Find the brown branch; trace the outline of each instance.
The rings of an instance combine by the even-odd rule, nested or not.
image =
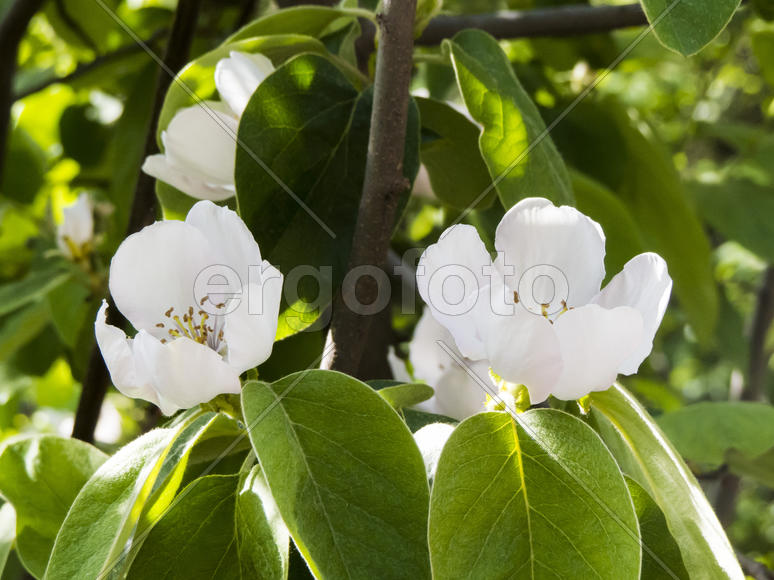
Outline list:
[[[82,43],[95,53],[99,54],[99,49],[94,41],[70,13],[65,5],[64,0],[55,0],[55,4],[56,12],[63,22],[78,38]]]
[[[642,26],[647,25],[647,20],[640,3],[615,6],[596,6],[582,5],[520,11],[504,11],[493,14],[443,15],[432,19],[417,41],[418,45],[435,45],[464,29],[475,28],[483,30],[499,39],[507,39],[527,37],[559,37],[604,32],[622,28]]]
[[[774,580],[774,573],[768,567],[738,551],[737,550],[736,554],[744,573],[756,580]]]
[[[153,113],[148,125],[145,152],[146,156],[156,153],[158,149],[155,138],[156,128],[166,93],[173,79],[167,71],[178,71],[186,64],[195,32],[201,0],[180,0],[177,9],[170,37],[163,60],[164,65],[159,72],[157,79]],[[75,417],[72,436],[91,443],[109,381],[109,375],[98,347],[94,345],[83,383],[81,395]],[[156,220],[157,209],[154,180],[141,172],[134,194],[127,235],[138,231]],[[108,322],[116,326],[125,326],[126,322],[115,307],[109,296]]]
[[[372,265],[385,268],[399,197],[409,186],[402,170],[409,104],[409,84],[412,70],[413,28],[416,0],[385,0],[383,13],[378,16],[380,35],[374,85],[374,96],[364,184],[350,257],[350,268]],[[358,314],[346,307],[346,303],[372,304],[378,296],[378,284],[374,278],[363,276],[355,288],[344,287],[335,300],[329,340],[334,346],[330,356],[323,361],[323,367],[353,374],[357,372],[368,334],[371,317]]]
[[[5,17],[0,24],[0,178],[2,178],[3,168],[9,136],[11,108],[14,102],[13,91],[13,81],[17,65],[18,47],[27,29],[29,22],[43,4],[45,0],[16,0],[8,10]]]
[[[762,284],[758,294],[757,303],[751,333],[747,379],[740,398],[746,401],[760,401],[766,399],[764,391],[768,369],[768,362],[772,354],[771,350],[767,348],[766,341],[768,330],[774,320],[774,266],[769,266],[765,271]],[[741,478],[736,474],[728,473],[721,479],[718,493],[716,497],[715,508],[719,519],[724,526],[730,525],[735,519],[737,498],[741,487]]]

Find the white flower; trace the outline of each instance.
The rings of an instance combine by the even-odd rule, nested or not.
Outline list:
[[[195,204],[184,221],[160,221],[125,239],[111,261],[109,287],[116,306],[138,332],[133,339],[128,339],[122,330],[106,323],[107,304],[103,303],[95,323],[97,341],[115,386],[125,395],[150,401],[167,414],[208,401],[221,393],[240,393],[239,374],[265,361],[271,353],[276,330],[283,276],[266,261],[262,261],[259,248],[250,232],[236,213],[206,200]]]
[[[235,139],[240,119],[252,94],[263,80],[275,70],[271,61],[261,54],[250,54],[232,51],[230,57],[219,60],[215,70],[214,81],[223,102],[206,101],[204,105],[197,105],[179,110],[161,135],[165,153],[149,156],[145,161],[142,168],[145,173],[169,184],[192,197],[217,201],[225,200],[235,195],[234,172],[237,145]]]
[[[63,209],[63,220],[57,229],[57,244],[61,251],[68,259],[79,260],[89,253],[94,236],[93,204],[88,194],[82,192],[75,202]]]
[[[486,393],[466,369],[461,366],[444,350],[439,341],[449,348],[458,358],[464,359],[463,355],[459,352],[450,333],[434,319],[429,309],[425,309],[416,326],[409,347],[409,360],[413,369],[413,379],[424,381],[435,390],[433,397],[415,406],[417,410],[446,416],[459,420],[485,410],[485,399]],[[389,362],[396,380],[411,381],[404,364],[398,357],[391,353]],[[489,365],[487,361],[472,361],[465,359],[470,371],[487,380]]]
[[[497,228],[495,239],[496,259],[494,263],[473,226],[455,225],[444,233],[438,243],[429,247],[420,260],[417,276],[419,292],[437,320],[448,329],[461,353],[471,360],[487,360],[494,372],[508,382],[527,386],[532,404],[544,401],[549,395],[565,400],[577,399],[593,391],[609,389],[618,374],[633,374],[652,349],[652,342],[666,308],[673,285],[663,258],[650,252],[635,257],[600,291],[604,274],[605,237],[598,224],[572,207],[556,207],[546,199],[532,198],[523,200],[507,212]]]

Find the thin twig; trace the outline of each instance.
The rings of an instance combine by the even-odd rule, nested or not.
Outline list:
[[[736,552],[737,557],[745,574],[757,580],[774,580],[774,572],[761,563],[750,558],[739,551]]]
[[[350,270],[362,266],[385,266],[399,198],[410,186],[403,173],[403,163],[409,103],[409,84],[412,70],[413,28],[416,0],[384,0],[384,10],[378,17],[380,35],[375,76],[373,105],[364,184],[353,240],[350,261]],[[356,313],[347,307],[347,303],[369,305],[378,297],[378,282],[373,277],[363,276],[355,287],[344,287],[335,300],[329,342],[333,346],[331,355],[322,363],[324,367],[352,374],[357,372],[368,334],[371,317]]]
[[[132,43],[120,47],[113,51],[104,54],[88,62],[80,64],[71,72],[63,76],[46,79],[17,93],[14,97],[15,101],[21,99],[41,91],[55,84],[64,84],[72,82],[98,69],[103,66],[110,64],[127,56],[144,51],[140,44]],[[149,46],[153,46],[170,31],[167,29],[159,29],[144,42]]]
[[[436,45],[443,39],[453,37],[456,33],[469,28],[481,29],[499,39],[507,39],[527,37],[560,37],[604,32],[622,28],[642,26],[648,23],[640,3],[615,6],[605,5],[597,6],[581,5],[520,11],[503,11],[492,14],[442,15],[432,19],[416,43],[420,45]]]
[[[765,272],[759,293],[751,331],[748,370],[745,384],[740,399],[747,401],[760,401],[766,399],[764,391],[768,370],[768,362],[772,354],[766,343],[767,334],[774,318],[774,266],[769,266]],[[724,526],[730,525],[735,520],[737,498],[741,487],[741,479],[737,474],[727,473],[721,480],[715,503],[715,509],[719,519]]]
[[[98,347],[95,345],[91,354],[74,422],[73,437],[86,441],[91,442],[110,377]],[[195,32],[201,0],[179,0],[172,30],[163,61],[168,70],[179,70],[186,64]],[[141,172],[135,191],[127,234],[136,232],[156,220],[157,204],[155,195],[154,180]],[[160,70],[156,86],[153,114],[148,125],[145,152],[146,156],[158,151],[155,137],[157,124],[166,93],[173,79],[165,70]],[[126,325],[109,296],[108,323],[120,327]]]
[[[0,24],[0,178],[2,177],[3,169],[9,134],[11,108],[14,102],[13,93],[13,80],[17,65],[18,47],[27,29],[29,22],[43,4],[45,0],[16,0],[8,10],[5,17]]]

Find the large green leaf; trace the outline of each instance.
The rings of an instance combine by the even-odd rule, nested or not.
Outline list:
[[[211,475],[195,480],[183,490],[149,534],[130,569],[129,578],[141,579],[158,577],[170,579],[209,578],[241,578],[284,579],[287,571],[288,534],[280,520],[268,521],[261,499],[253,490],[254,477],[252,473],[246,487],[241,486],[242,478],[238,475]]]
[[[211,414],[195,415],[170,427],[151,431],[122,448],[99,468],[79,493],[58,534],[45,576],[49,579],[81,577],[98,577],[102,574],[119,574],[130,563],[126,549],[133,543],[133,549],[138,548],[147,532],[171,502],[183,477],[187,459],[194,444],[219,418]]]
[[[626,477],[626,481],[635,506],[640,528],[643,551],[641,578],[648,580],[689,580],[689,575],[685,569],[679,547],[670,533],[663,513],[644,488],[630,477]]]
[[[573,195],[568,172],[535,105],[518,80],[507,57],[495,39],[486,33],[475,30],[466,30],[456,35],[452,41],[445,41],[444,46],[451,56],[459,88],[469,112],[483,127],[479,140],[480,150],[488,166],[490,175],[504,206],[508,209],[523,198],[540,195],[559,203],[572,203]]]
[[[605,256],[606,280],[610,278],[619,272],[630,259],[644,250],[644,244],[638,227],[625,205],[608,189],[602,184],[580,173],[573,171],[571,175],[578,210],[592,218],[601,225],[606,237],[606,252]]]
[[[0,493],[16,510],[16,550],[25,567],[37,577],[42,577],[59,529],[78,492],[97,469],[108,457],[94,447],[81,441],[50,435],[32,437],[8,441],[0,451]]]
[[[72,274],[59,268],[37,270],[18,280],[0,286],[0,316],[10,313],[29,303],[39,299],[48,293],[72,278]]]
[[[770,216],[774,215],[774,193],[771,187],[761,186],[749,181],[727,180],[720,184],[696,184],[691,189],[696,201],[696,206],[706,221],[715,229],[728,239],[736,241],[769,262],[774,262],[774,223]]]
[[[369,14],[361,11],[323,6],[295,6],[262,17],[245,26],[229,38],[226,42],[231,42],[257,36],[285,34],[295,34],[321,38],[346,26],[358,16]]]
[[[659,425],[683,457],[691,461],[716,465],[724,463],[726,451],[734,449],[749,457],[758,456],[774,446],[774,407],[768,404],[748,402],[700,402],[663,415],[658,420]]]
[[[370,122],[372,93],[370,89],[359,93],[335,66],[318,55],[302,55],[289,61],[263,82],[253,95],[242,117],[239,128],[240,147],[237,151],[235,177],[240,213],[261,247],[262,254],[286,274],[299,265],[309,272],[322,267],[319,281],[308,275],[289,285],[298,291],[299,300],[283,305],[278,332],[278,339],[300,331],[316,320],[331,298],[331,291],[340,283],[346,269],[363,185]],[[413,103],[410,107],[403,172],[412,181],[418,169],[418,114]],[[318,307],[305,308],[310,302]]]
[[[638,525],[632,502],[620,470],[598,436],[581,421],[559,410],[536,410],[512,418],[509,413],[493,412],[478,414],[460,423],[442,449],[432,489],[429,525],[430,550],[434,578],[602,578],[614,580],[638,579],[641,559]]]
[[[624,471],[646,489],[664,513],[670,531],[680,547],[686,569],[691,578],[741,580],[743,575],[731,546],[717,518],[697,481],[655,422],[633,396],[618,384],[608,390],[591,394],[591,419]]]
[[[773,489],[774,489],[774,447],[764,453],[755,457],[749,457],[740,452],[731,449],[726,456],[726,462],[732,472],[738,475],[751,478]]]
[[[393,409],[370,387],[346,375],[328,371],[307,371],[288,376],[272,384],[251,382],[243,388],[243,408],[252,443],[281,514],[296,544],[317,578],[428,578],[430,574],[427,542],[428,488],[423,461],[410,433]]]
[[[665,46],[686,56],[695,54],[712,41],[726,26],[742,0],[640,0],[649,22],[653,25],[656,36]]]
[[[665,259],[674,282],[674,291],[697,337],[705,343],[712,337],[717,318],[718,298],[711,263],[711,246],[694,208],[690,205],[687,192],[673,163],[662,145],[643,123],[634,123],[619,102],[612,98],[593,100],[587,98],[575,107],[569,115],[552,131],[563,154],[572,165],[606,185],[622,202],[637,225],[647,250],[657,252]]]
[[[46,327],[50,319],[50,311],[45,300],[38,300],[13,313],[6,315],[0,323],[0,361],[5,360],[31,341]]]
[[[449,105],[441,101],[423,98],[417,98],[422,129],[421,159],[428,173],[433,192],[442,202],[456,208],[464,209],[476,201],[478,196],[489,187],[491,181],[487,167],[480,153],[478,145],[479,129],[473,122]],[[492,191],[476,204],[476,209],[484,209],[491,204],[495,196]]]

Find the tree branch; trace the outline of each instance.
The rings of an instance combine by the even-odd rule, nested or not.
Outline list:
[[[9,136],[11,109],[14,101],[13,94],[13,81],[17,66],[18,46],[26,32],[29,22],[43,4],[45,0],[16,0],[8,10],[5,17],[0,24],[0,178],[2,177],[4,164]]]
[[[178,6],[170,37],[163,60],[166,67],[160,70],[157,78],[153,113],[148,124],[145,148],[145,156],[156,153],[158,149],[156,142],[156,128],[166,93],[173,79],[166,71],[170,70],[179,71],[187,62],[196,27],[201,0],[180,0]],[[81,395],[75,417],[72,436],[88,442],[93,441],[93,436],[109,380],[109,375],[98,346],[94,344],[83,383]],[[140,173],[134,195],[127,233],[131,234],[154,222],[157,214],[157,205],[153,178]],[[108,323],[125,327],[126,323],[109,297]]]
[[[762,284],[758,294],[757,303],[750,338],[750,346],[747,379],[740,398],[746,401],[758,401],[766,399],[764,391],[768,369],[768,362],[772,354],[766,343],[767,334],[774,318],[774,266],[769,266],[765,271]],[[715,508],[719,519],[724,526],[730,525],[735,519],[737,497],[741,488],[741,479],[737,474],[727,473],[721,480],[715,503]]]
[[[364,184],[350,257],[350,269],[370,265],[384,269],[400,194],[410,187],[402,171],[409,102],[409,84],[412,70],[413,28],[416,0],[385,0],[383,13],[377,16],[381,33],[375,75],[373,105]],[[378,296],[378,283],[373,277],[363,276],[355,288],[344,287],[335,300],[329,340],[333,345],[333,350],[323,363],[323,367],[353,374],[357,372],[368,334],[371,317],[358,314],[347,308],[346,303],[372,304]]]
[[[81,42],[96,54],[99,54],[99,49],[93,40],[88,34],[72,16],[65,5],[63,0],[55,0],[55,5],[57,13],[67,27],[78,37]]]
[[[493,14],[443,15],[433,18],[418,40],[417,45],[435,45],[464,29],[475,28],[483,30],[499,39],[507,39],[527,37],[555,37],[579,35],[602,32],[623,28],[647,25],[647,20],[640,3],[615,6],[596,6],[582,5],[521,11],[504,11]]]

